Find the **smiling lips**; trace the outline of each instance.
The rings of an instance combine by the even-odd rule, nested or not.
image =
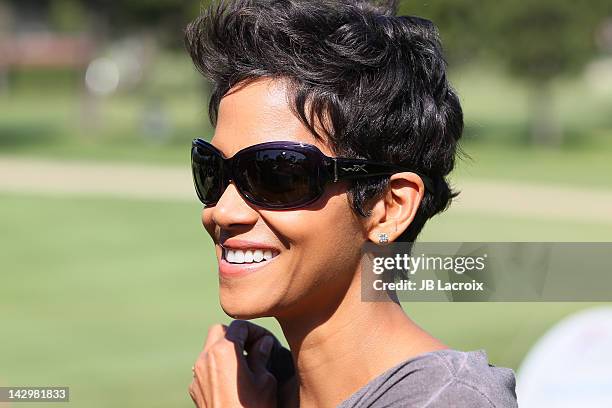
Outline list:
[[[269,260],[273,258],[278,255],[278,251],[273,250],[269,249],[237,249],[227,248],[223,247],[223,259],[230,263],[234,264],[238,264],[257,263]]]

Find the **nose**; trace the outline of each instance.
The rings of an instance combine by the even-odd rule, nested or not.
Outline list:
[[[222,230],[242,225],[252,225],[256,223],[259,214],[248,204],[240,194],[232,181],[225,190],[215,206],[213,207],[211,216],[214,223],[218,225]]]

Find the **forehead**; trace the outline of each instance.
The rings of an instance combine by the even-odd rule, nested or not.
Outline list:
[[[324,144],[317,140],[290,110],[288,97],[285,83],[278,80],[260,79],[245,86],[236,88],[223,97],[220,103],[217,124],[212,142],[226,157],[230,157],[238,151],[244,148],[255,144],[273,141],[297,141],[316,145],[323,153],[331,155],[331,150]]]

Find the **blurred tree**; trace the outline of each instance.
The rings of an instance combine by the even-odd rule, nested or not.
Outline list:
[[[57,0],[50,3],[49,8],[49,18],[51,26],[56,30],[60,32],[81,32],[87,25],[87,16],[85,8],[78,0]]]
[[[594,0],[578,2],[571,0],[531,0],[520,2],[509,0],[488,1],[480,0],[440,0],[430,3],[401,1],[400,14],[420,15],[432,19],[440,28],[448,55],[453,62],[464,62],[477,55],[491,57],[503,63],[510,74],[528,83],[531,93],[529,100],[529,109],[531,113],[531,133],[534,144],[559,145],[562,141],[562,132],[554,111],[551,89],[552,81],[560,76],[576,74],[597,55],[595,40],[597,29],[606,17],[612,15],[612,6],[609,0]]]
[[[490,11],[491,26],[495,41],[490,44],[492,54],[507,66],[512,75],[527,80],[531,91],[530,102],[532,140],[537,144],[558,145],[562,143],[562,130],[556,117],[551,94],[551,83],[557,76],[578,74],[587,63],[597,55],[596,39],[596,30],[601,24],[605,5],[608,1],[577,2],[572,0],[534,0],[518,4],[511,2],[500,2],[498,7],[492,7]]]
[[[48,23],[49,28],[57,31],[70,32],[81,30],[90,31],[93,27],[103,27],[105,35],[112,37],[118,37],[135,32],[147,30],[156,34],[160,42],[167,46],[175,48],[182,47],[182,27],[198,15],[201,6],[209,4],[210,0],[195,0],[191,1],[177,0],[124,0],[119,2],[111,0],[0,0],[11,6],[18,16],[36,17],[40,20]]]
[[[461,64],[473,60],[483,49],[482,41],[487,35],[488,26],[487,22],[486,8],[487,0],[440,0],[432,2],[405,0],[400,0],[398,15],[412,15],[427,18],[433,21],[440,30],[447,58],[454,64]]]
[[[454,64],[477,60],[484,57],[500,61],[510,74],[526,82],[533,91],[529,99],[531,116],[531,131],[534,142],[546,144],[560,144],[561,130],[552,105],[551,84],[558,76],[576,74],[596,55],[595,32],[605,18],[612,15],[612,3],[608,0],[528,0],[521,2],[510,0],[400,0],[400,15],[419,15],[433,20],[440,29],[449,60]],[[106,27],[103,31],[111,37],[118,37],[136,31],[147,30],[155,35],[160,44],[173,48],[182,48],[182,28],[198,14],[200,7],[208,5],[212,0],[124,0],[120,2],[109,0],[3,0],[17,10],[33,10],[46,17],[60,30],[91,29],[97,24]],[[89,14],[96,16],[87,23],[83,18]]]

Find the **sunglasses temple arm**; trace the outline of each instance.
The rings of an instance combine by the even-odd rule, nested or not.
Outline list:
[[[346,179],[362,178],[376,176],[388,175],[400,172],[411,172],[417,174],[422,180],[426,189],[433,193],[434,189],[433,182],[429,177],[410,169],[389,164],[383,163],[370,162],[361,160],[341,159],[335,158],[333,159],[334,165],[333,169],[334,181]]]

